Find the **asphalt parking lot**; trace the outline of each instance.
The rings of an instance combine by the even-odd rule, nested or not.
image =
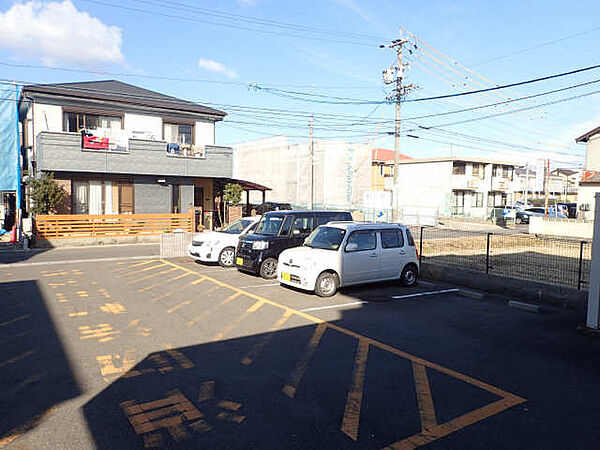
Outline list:
[[[114,259],[104,256],[94,261],[0,266],[1,285],[0,362],[0,444],[16,448],[316,448],[596,448],[600,432],[597,426],[600,371],[600,340],[576,333],[582,312],[550,309],[540,315],[508,308],[504,298],[466,298],[458,287],[424,282],[411,289],[389,283],[346,289],[327,300],[231,269],[197,264],[189,260],[161,260],[156,258]]]

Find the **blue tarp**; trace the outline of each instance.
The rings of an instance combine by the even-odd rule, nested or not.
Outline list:
[[[20,168],[17,164],[17,156],[19,152],[18,119],[17,109],[20,92],[20,86],[12,84],[4,84],[0,86],[0,191],[15,191],[19,188]]]

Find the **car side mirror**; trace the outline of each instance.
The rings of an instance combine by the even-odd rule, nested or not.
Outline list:
[[[358,244],[356,243],[348,243],[346,246],[346,251],[348,252],[352,252],[358,250]]]
[[[300,230],[296,229],[295,228],[292,232],[293,236],[294,234],[295,236],[300,235]]]
[[[250,230],[246,233],[249,235],[254,234],[254,230]]]

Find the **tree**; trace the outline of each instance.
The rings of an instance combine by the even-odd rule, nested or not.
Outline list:
[[[32,212],[36,214],[45,214],[56,213],[58,206],[65,200],[65,193],[63,189],[54,179],[54,175],[51,173],[43,173],[40,178],[30,178],[27,184],[30,190],[30,197],[33,203]]]
[[[243,188],[239,184],[233,183],[227,183],[223,190],[223,194],[224,210],[222,213],[222,223],[225,223],[225,210],[227,210],[227,206],[231,204],[236,205],[240,203],[242,196]]]

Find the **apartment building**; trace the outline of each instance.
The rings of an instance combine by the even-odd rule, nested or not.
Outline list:
[[[510,162],[470,157],[438,157],[434,158],[420,158],[401,160],[399,166],[399,174],[398,195],[400,207],[416,207],[437,209],[440,215],[453,215],[486,218],[493,207],[512,203],[514,199],[514,187],[513,183],[515,164]]]
[[[215,192],[218,182],[232,178],[232,148],[215,145],[215,124],[223,119],[226,114],[218,110],[114,80],[58,84],[47,84],[24,86],[20,100],[20,117],[23,133],[23,167],[33,174],[51,171],[68,195],[59,212],[77,214],[178,213],[193,207],[201,208],[209,215],[215,208]]]

